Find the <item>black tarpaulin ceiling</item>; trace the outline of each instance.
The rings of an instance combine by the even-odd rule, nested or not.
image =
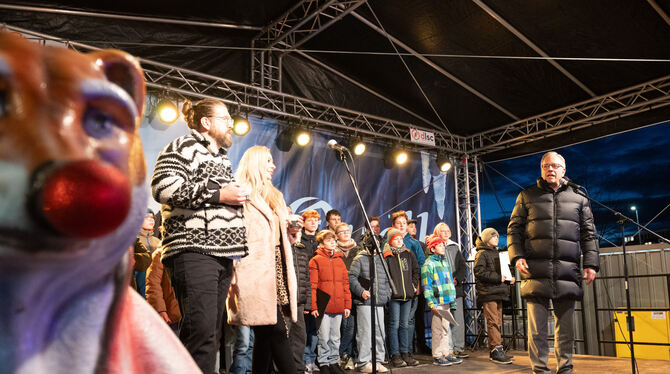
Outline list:
[[[670,71],[670,0],[628,1],[412,0],[371,0],[321,31],[299,47],[311,58],[295,52],[286,53],[282,61],[282,91],[286,93],[459,135],[468,136],[572,104],[669,75]],[[0,7],[0,18],[3,23],[103,48],[119,48],[137,56],[241,82],[250,82],[251,40],[264,27],[296,4],[297,0],[245,1],[189,2],[154,1],[116,2],[64,1],[11,2],[16,8]],[[670,119],[670,105],[628,117],[489,154],[488,159],[504,158],[587,140]],[[162,22],[103,18],[99,14],[109,14],[239,25],[247,28],[231,28],[212,26],[191,26]],[[318,60],[365,86],[367,92],[309,59]],[[91,13],[87,15],[54,13],[25,7],[40,7]],[[391,36],[422,56],[423,61],[389,42]],[[553,63],[540,57],[542,53],[555,58]],[[375,91],[386,100],[373,95],[367,91]],[[315,6],[327,1],[313,1]]]

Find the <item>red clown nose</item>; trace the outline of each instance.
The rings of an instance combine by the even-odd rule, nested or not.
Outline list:
[[[52,171],[43,184],[41,196],[42,200],[41,210],[44,218],[53,228],[62,234],[73,237],[82,238],[94,238],[107,234],[119,227],[126,217],[130,209],[131,197],[131,190],[126,176],[113,166],[99,162],[87,160],[68,163]]]

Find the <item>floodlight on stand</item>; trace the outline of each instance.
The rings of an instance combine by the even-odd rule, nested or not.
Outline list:
[[[441,172],[446,172],[451,169],[452,165],[448,157],[442,156],[438,156],[436,159],[436,163],[438,167]]]
[[[247,116],[237,115],[233,115],[232,118],[234,122],[233,123],[233,131],[236,135],[240,136],[244,136],[245,135],[249,132],[250,128],[250,124]]]
[[[305,146],[310,143],[311,139],[310,133],[307,130],[301,129],[295,132],[295,142],[300,146]]]
[[[161,98],[156,106],[156,112],[161,122],[168,124],[174,123],[178,117],[178,109],[174,102],[166,98]]]

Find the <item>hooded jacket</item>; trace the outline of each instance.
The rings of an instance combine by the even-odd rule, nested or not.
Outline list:
[[[331,295],[324,313],[344,313],[344,309],[351,309],[351,294],[349,288],[349,280],[347,270],[343,261],[343,253],[335,251],[332,255],[322,248],[318,248],[315,255],[309,262],[312,304],[311,311],[318,310],[317,303],[317,288]]]
[[[385,245],[385,250],[383,254],[388,266],[391,277],[394,281],[397,292],[391,294],[391,299],[401,301],[410,300],[415,297],[416,291],[419,286],[420,280],[420,269],[415,255],[404,246],[401,248],[394,248],[389,245]]]
[[[589,202],[584,196],[576,193],[572,187],[562,186],[555,192],[542,178],[538,178],[536,185],[527,188],[518,195],[508,226],[508,248],[512,265],[520,258],[526,259],[530,275],[522,273],[521,296],[527,297],[580,299],[583,295],[581,284],[580,260],[583,255],[583,266],[599,271],[599,247],[591,209]]]
[[[502,277],[500,260],[498,250],[488,246],[478,238],[476,242],[477,248],[474,265],[474,271],[476,282],[477,302],[480,307],[484,302],[508,300],[509,296],[509,286],[502,282]]]
[[[454,303],[456,294],[452,276],[447,260],[442,256],[435,254],[431,254],[426,260],[421,270],[421,276],[423,288],[423,293],[427,304],[431,309],[440,305]]]

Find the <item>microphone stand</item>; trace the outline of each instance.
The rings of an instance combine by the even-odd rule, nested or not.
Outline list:
[[[575,193],[585,197],[590,201],[595,203],[612,213],[617,217],[617,222],[620,226],[622,235],[622,246],[624,269],[625,290],[626,298],[626,307],[627,315],[626,320],[629,333],[629,338],[631,357],[631,369],[633,374],[636,374],[636,363],[634,347],[633,333],[635,329],[634,320],[632,316],[630,297],[629,282],[626,247],[625,232],[625,224],[627,220],[635,225],[640,229],[643,229],[669,244],[670,244],[670,241],[647,227],[638,223],[625,215],[590,197],[585,187],[574,185],[570,185]],[[582,191],[577,187],[581,187],[584,191]]]
[[[374,286],[376,277],[376,267],[374,261],[374,252],[371,256],[370,271],[371,276],[370,283],[370,303],[371,308],[370,312],[371,320],[371,355],[372,373],[376,374],[376,336],[375,332],[376,328],[376,290]],[[353,187],[361,211],[365,220],[366,228],[371,229],[371,225],[359,192],[358,186],[347,162],[347,153],[349,158],[353,162],[353,158],[348,148],[336,148],[340,160],[343,161]],[[393,293],[397,293],[396,287],[392,279],[387,265],[383,257],[379,241],[376,235],[371,232],[375,247],[376,253],[389,281],[390,287]]]

